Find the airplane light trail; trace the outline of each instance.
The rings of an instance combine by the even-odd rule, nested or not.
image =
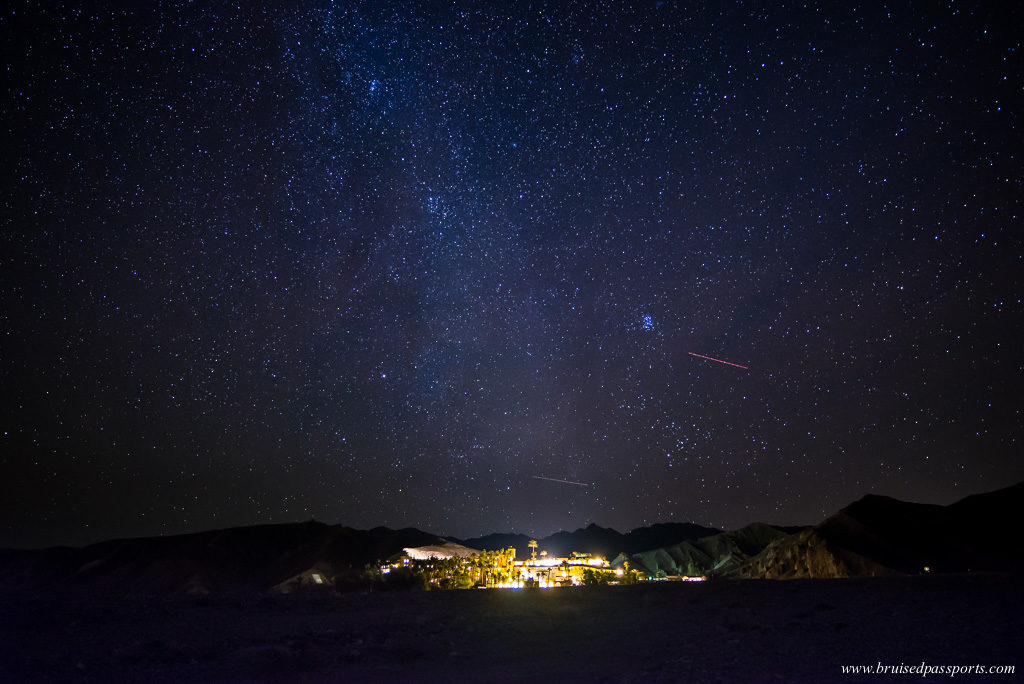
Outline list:
[[[689,355],[732,366],[747,370],[750,369],[746,366],[745,366],[727,361],[691,352],[687,352]]]
[[[562,483],[584,487],[588,487],[591,485],[589,483],[585,483],[560,479],[546,477],[534,475],[532,478],[555,482]]]

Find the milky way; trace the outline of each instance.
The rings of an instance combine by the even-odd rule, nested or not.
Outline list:
[[[1022,158],[1023,11],[959,4],[677,3],[442,4],[317,2],[263,9],[211,3],[56,4],[15,1],[2,12],[5,71],[3,131],[0,545],[43,545],[311,518],[358,527],[407,526],[460,536],[511,530],[540,535],[593,522],[623,530],[668,519],[734,528],[752,521],[810,524],[869,491],[938,504],[1022,479]]]

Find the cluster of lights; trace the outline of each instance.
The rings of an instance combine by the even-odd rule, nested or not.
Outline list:
[[[623,578],[627,572],[625,567],[610,568],[608,562],[603,558],[574,553],[572,558],[553,558],[544,554],[539,558],[533,558],[522,561],[509,561],[520,575],[520,578],[501,581],[488,585],[494,588],[509,589],[521,589],[531,585],[541,588],[550,588],[571,585],[578,586],[582,583],[576,573],[570,572],[569,567],[587,566],[593,568],[608,569],[617,578]],[[671,580],[691,582],[703,582],[706,578],[702,576],[654,577],[647,576],[647,580]],[[394,568],[410,565],[410,559],[406,557],[390,566],[383,566],[381,570],[383,574],[388,574]],[[552,578],[550,568],[566,566],[566,571],[558,577],[559,582]],[[495,560],[493,568],[498,569],[502,565]],[[531,569],[545,569],[536,573]],[[432,563],[425,567],[432,568]]]

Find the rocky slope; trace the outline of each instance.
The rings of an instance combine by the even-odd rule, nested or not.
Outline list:
[[[1024,502],[1024,482],[1002,490],[971,496],[948,506],[909,503],[883,496],[869,495],[846,507],[820,524],[797,534],[775,540],[735,572],[740,577],[765,578],[838,577],[981,571],[1024,571],[1024,528],[1020,524]]]
[[[625,556],[618,557],[615,561],[616,566],[628,561],[630,566],[643,572],[652,577],[661,577],[669,575],[710,576],[728,575],[736,571],[752,557],[761,552],[771,543],[791,536],[786,528],[779,528],[759,523],[755,523],[737,530],[729,531]]]

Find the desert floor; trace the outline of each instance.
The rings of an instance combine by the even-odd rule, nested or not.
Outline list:
[[[999,574],[881,579],[651,583],[635,586],[545,590],[470,590],[451,592],[352,594],[337,596],[156,597],[32,596],[0,595],[0,681],[167,682],[261,681],[266,682],[451,682],[584,681],[588,682],[843,681],[1015,681],[1019,676],[853,676],[840,674],[841,664],[1009,664],[1024,668],[1024,578]]]

